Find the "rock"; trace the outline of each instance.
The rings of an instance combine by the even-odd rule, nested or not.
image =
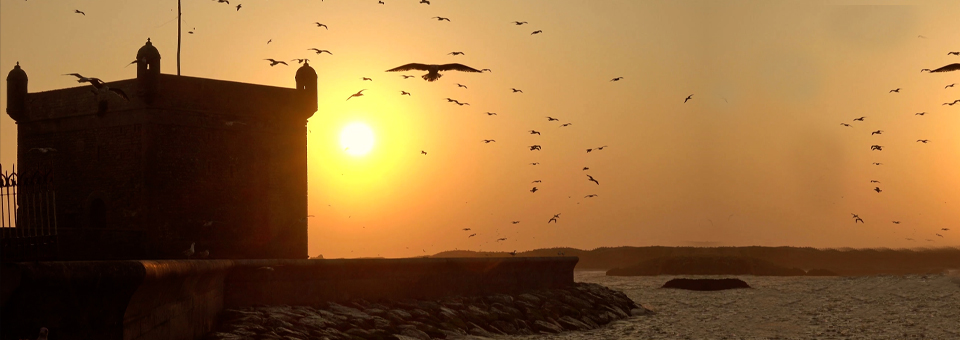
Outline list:
[[[205,338],[209,340],[240,340],[251,339],[251,337],[238,335],[236,334],[221,332],[215,332],[208,334]]]
[[[348,307],[332,302],[330,302],[328,308],[334,313],[352,318],[366,320],[372,317],[368,314],[363,312],[356,308]]]
[[[509,335],[513,335],[518,334],[518,328],[514,324],[507,321],[501,320],[496,320],[491,323],[491,326],[496,328],[502,332]]]
[[[673,279],[665,283],[661,288],[674,288],[701,291],[713,291],[729,289],[744,288],[751,288],[747,283],[738,279],[691,279],[677,278],[679,279]]]
[[[407,329],[403,329],[400,333],[401,335],[421,340],[431,340],[430,336],[426,333],[415,328],[411,329],[409,328],[405,328]]]
[[[478,327],[472,327],[468,332],[469,334],[479,336],[488,337],[492,337],[496,336],[494,334],[487,331],[482,328]]]
[[[551,333],[559,333],[563,331],[562,327],[558,325],[541,320],[538,320],[533,323],[535,329],[539,331]]]
[[[402,335],[398,334],[392,334],[393,338],[397,340],[423,340],[425,339],[416,338]],[[424,340],[430,340],[429,337]]]
[[[634,316],[640,316],[651,315],[655,314],[655,312],[651,310],[641,306],[639,308],[635,308],[630,311],[631,315]]]
[[[510,305],[513,303],[514,299],[512,296],[504,294],[495,294],[491,295],[487,295],[483,300],[489,304],[498,303],[506,305]]]
[[[298,320],[298,324],[306,326],[315,329],[321,330],[334,325],[334,322],[328,320],[321,317],[306,317]]]
[[[372,332],[362,329],[356,328],[352,328],[344,332],[347,334],[363,338],[370,338],[372,334],[370,333]]]
[[[524,293],[526,294],[521,294],[518,296],[518,300],[526,302],[538,307],[541,302],[541,299],[532,294]]]
[[[810,269],[812,270],[806,272],[806,276],[838,276],[838,274],[832,271],[824,269]]]
[[[375,328],[382,329],[386,329],[390,327],[391,326],[391,322],[386,319],[383,318],[378,316],[374,316],[371,318],[372,320]]]
[[[563,316],[556,321],[564,328],[568,330],[587,330],[592,329],[590,326],[572,317],[568,316]]]

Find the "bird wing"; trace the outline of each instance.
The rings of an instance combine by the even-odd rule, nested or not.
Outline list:
[[[430,66],[425,64],[415,63],[412,63],[404,65],[385,71],[388,72],[395,72],[415,70],[430,71]]]
[[[929,72],[943,72],[956,71],[960,70],[960,63],[953,63],[955,64],[950,64],[931,71]]]
[[[457,63],[449,64],[439,65],[438,70],[441,71],[446,71],[453,70],[465,72],[470,72],[481,73],[481,71],[464,65]]]
[[[126,93],[122,90],[118,88],[109,88],[109,91],[111,91],[126,100],[129,100],[129,98]]]

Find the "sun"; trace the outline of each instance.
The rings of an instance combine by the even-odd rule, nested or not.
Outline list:
[[[340,143],[346,153],[355,156],[364,156],[372,150],[374,143],[374,135],[372,129],[364,123],[355,122],[345,126],[340,135]]]

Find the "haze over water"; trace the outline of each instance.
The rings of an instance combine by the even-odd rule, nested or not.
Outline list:
[[[918,70],[960,62],[946,52],[960,50],[960,1],[481,1],[436,0],[427,5],[412,0],[350,1],[242,1],[242,10],[212,1],[183,1],[182,75],[287,87],[294,86],[295,58],[309,58],[319,77],[319,111],[308,123],[309,253],[326,257],[413,257],[454,249],[508,251],[563,246],[587,249],[605,246],[700,246],[927,247],[960,246],[960,106],[940,105],[960,98],[960,87],[943,88],[960,80],[960,72],[929,74]],[[30,78],[30,93],[78,85],[70,72],[112,81],[135,77],[135,67],[126,67],[149,36],[161,53],[163,73],[176,74],[176,1],[82,0],[63,2],[0,0],[0,71],[8,72],[18,60]],[[421,71],[388,73],[384,70],[411,63],[456,63],[493,70],[483,74],[447,72],[437,82],[424,82]],[[355,156],[344,151],[340,131],[355,121],[370,126],[375,141],[369,153]],[[0,115],[0,165],[16,163],[16,124],[6,114]],[[291,65],[270,67],[265,58],[288,61]],[[6,107],[6,82],[1,83],[0,106]],[[319,56],[306,49],[313,47],[333,52]],[[470,103],[462,107],[446,101],[447,97]],[[857,213],[866,223],[855,223],[850,214]],[[364,88],[363,97],[344,99]],[[546,222],[559,212],[557,224]]]

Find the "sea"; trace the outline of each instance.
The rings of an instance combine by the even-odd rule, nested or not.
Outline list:
[[[633,317],[611,323],[595,330],[531,336],[509,336],[502,339],[542,340],[547,339],[840,339],[931,339],[960,340],[960,273],[953,271],[935,275],[888,275],[853,277],[696,276],[639,276],[629,277],[607,276],[601,271],[576,271],[575,281],[600,284],[623,292],[637,303],[656,313],[651,315]],[[740,278],[753,288],[706,292],[659,288],[666,282],[677,277],[690,278]]]

